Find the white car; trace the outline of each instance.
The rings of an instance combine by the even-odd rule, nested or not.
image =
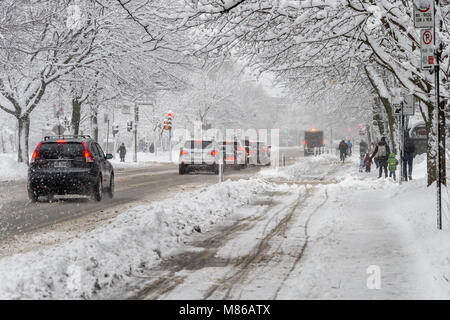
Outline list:
[[[183,146],[180,150],[179,167],[179,174],[183,174],[187,173],[191,171],[198,171],[202,170],[211,171],[216,174],[220,173],[219,172],[219,145],[214,140],[208,139],[210,140],[186,140]]]

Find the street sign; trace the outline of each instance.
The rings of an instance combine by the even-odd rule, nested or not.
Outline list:
[[[434,0],[415,0],[414,3],[414,24],[415,28],[433,28],[434,24],[433,18],[434,20],[433,4]]]
[[[434,44],[433,29],[421,29],[420,41],[421,43],[421,68],[424,70],[431,70],[434,66]]]

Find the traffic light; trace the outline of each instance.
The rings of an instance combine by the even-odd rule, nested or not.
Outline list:
[[[127,121],[127,131],[130,132],[132,131],[133,126],[133,122],[134,121],[131,120]]]
[[[171,129],[172,127],[173,114],[170,110],[168,113],[167,123],[167,127],[169,127],[166,129]]]
[[[168,130],[169,129],[168,124],[168,120],[164,120],[164,126],[163,124],[164,130]]]

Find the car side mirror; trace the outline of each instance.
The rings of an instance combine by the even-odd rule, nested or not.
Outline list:
[[[108,159],[113,159],[113,155],[109,153],[107,155],[106,153],[105,159],[110,160]]]

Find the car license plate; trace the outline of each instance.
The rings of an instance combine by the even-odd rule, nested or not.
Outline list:
[[[66,168],[67,166],[67,162],[63,161],[57,161],[59,162],[55,162],[54,167],[57,168]]]

